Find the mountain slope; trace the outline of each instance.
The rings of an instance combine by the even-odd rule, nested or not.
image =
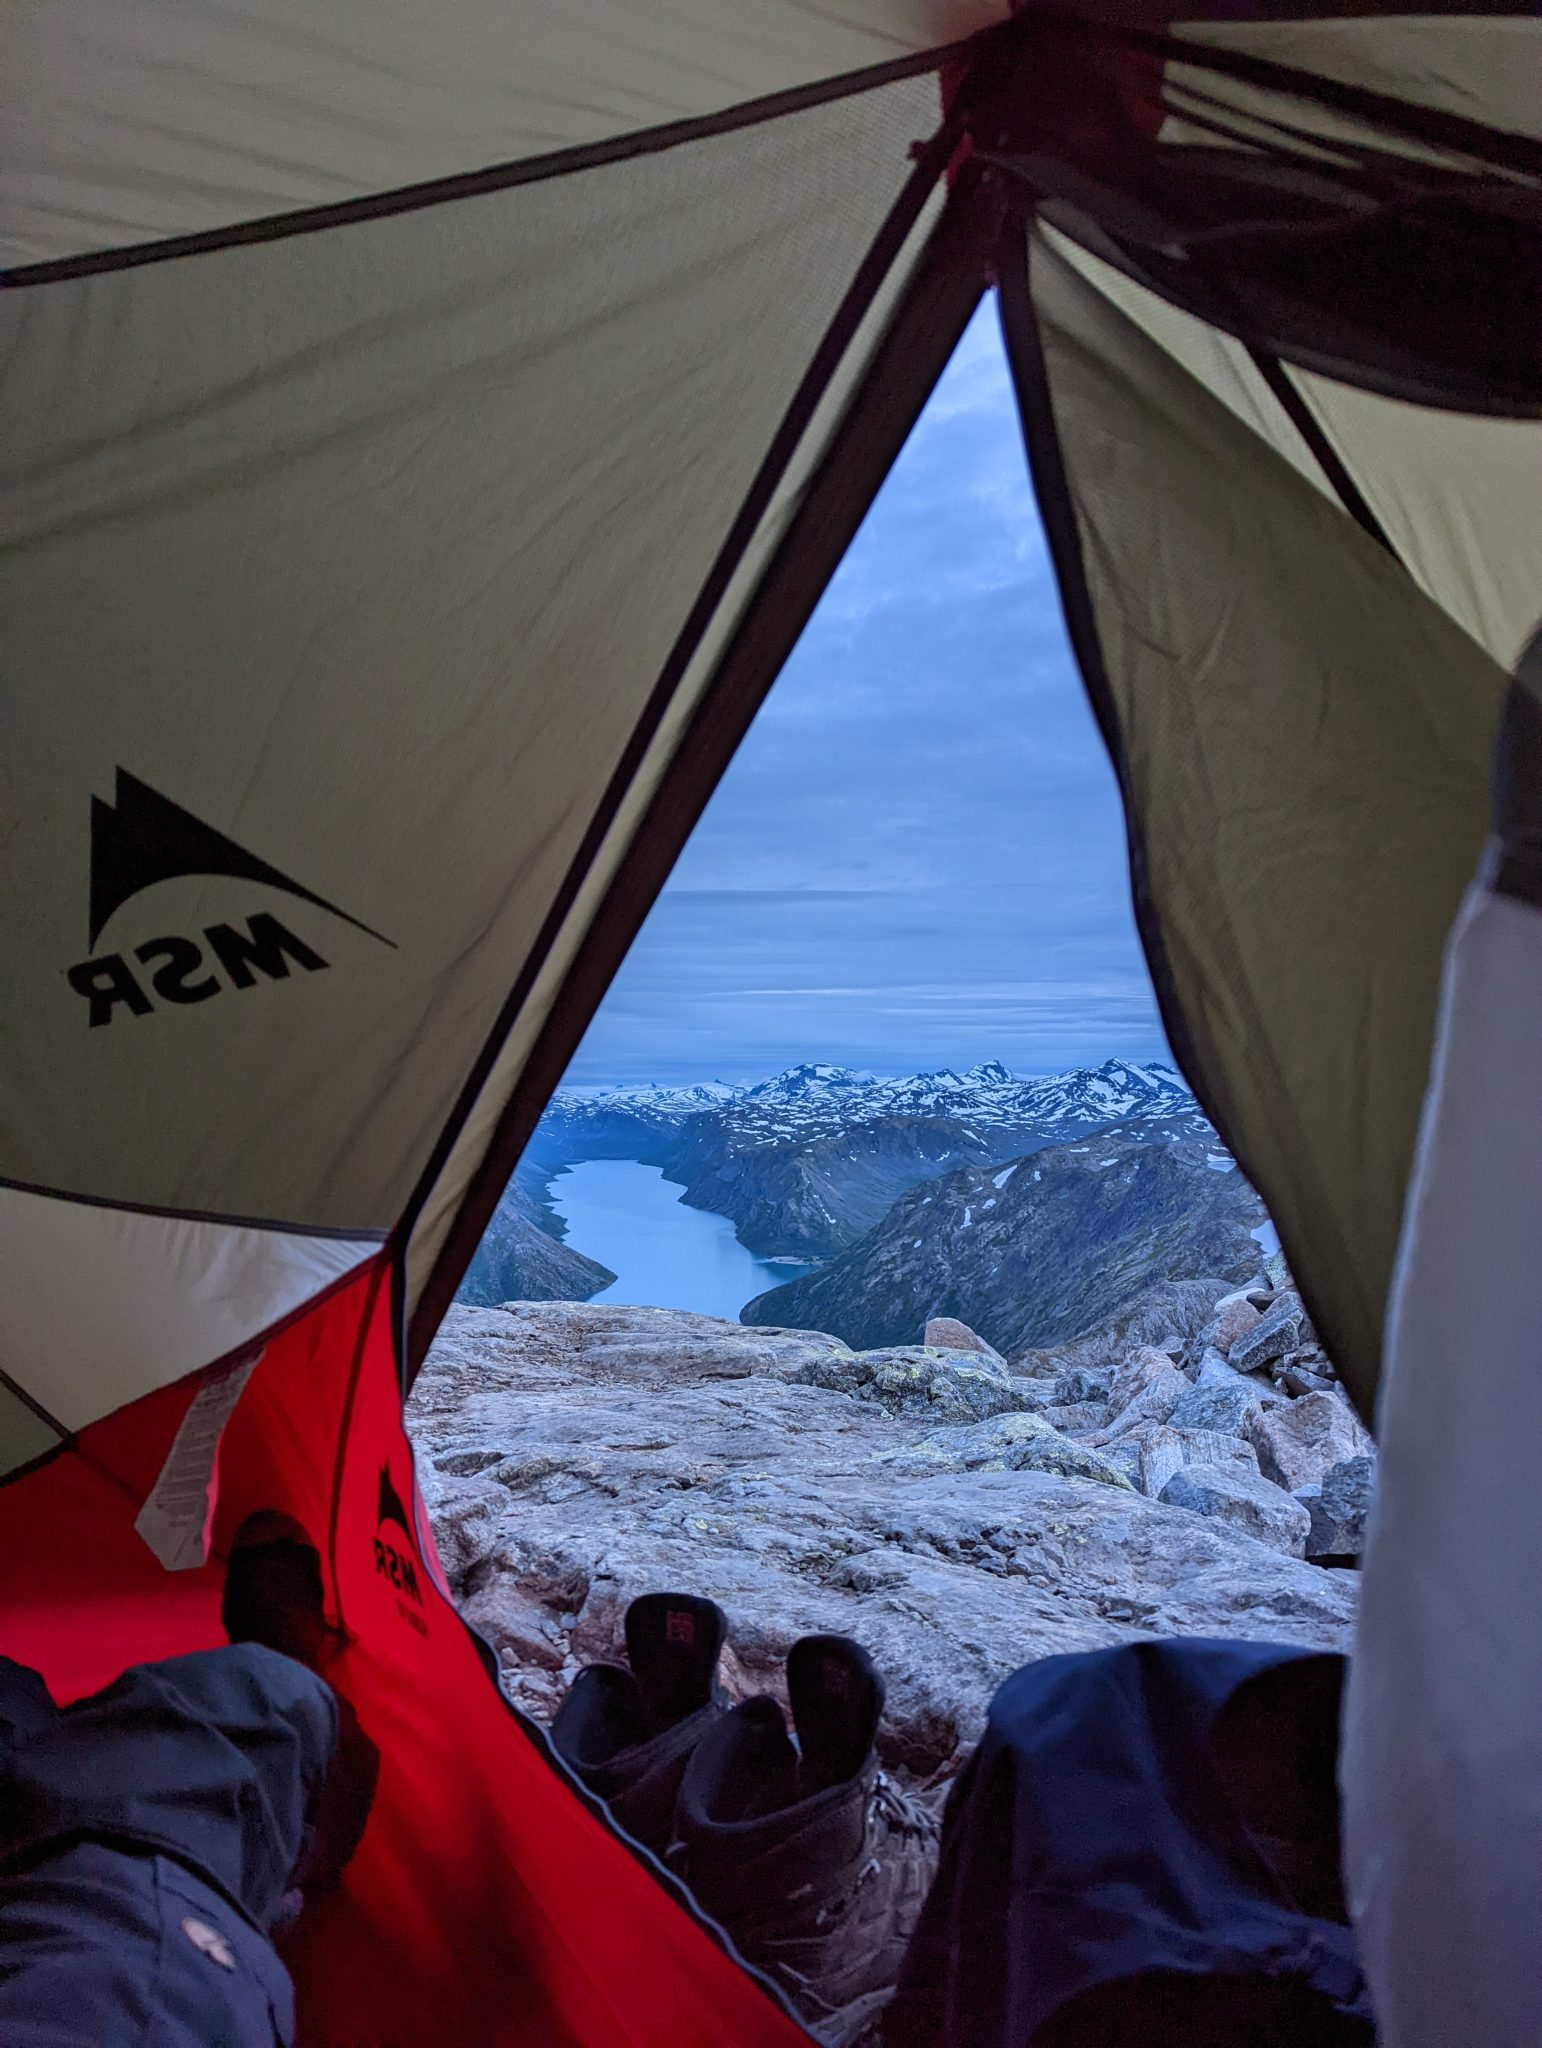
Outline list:
[[[928,1316],[957,1315],[1004,1353],[1068,1341],[1112,1318],[1155,1280],[1212,1277],[1244,1283],[1260,1270],[1263,1254],[1251,1233],[1268,1223],[1265,1209],[1201,1116],[1193,1113],[1122,1123],[1071,1143],[1041,1149],[1007,1166],[968,1167],[905,1193],[877,1226],[824,1270],[758,1296],[740,1312],[744,1323],[828,1330],[858,1349],[916,1342]]]
[[[963,1165],[994,1164],[1117,1122],[1192,1110],[1192,1097],[1170,1067],[1111,1060],[1098,1068],[1032,1080],[1019,1080],[998,1062],[905,1077],[876,1077],[829,1065],[805,1063],[746,1089],[719,1083],[684,1089],[622,1089],[593,1094],[558,1091],[533,1137],[525,1160],[545,1172],[582,1158],[625,1157],[656,1165],[685,1188],[685,1203],[732,1217],[741,1241],[760,1256],[834,1257],[875,1226],[904,1191]]]
[[[455,1297],[463,1305],[496,1305],[510,1301],[586,1301],[616,1279],[614,1272],[566,1245],[550,1232],[545,1215],[525,1186],[512,1180],[490,1222]]]

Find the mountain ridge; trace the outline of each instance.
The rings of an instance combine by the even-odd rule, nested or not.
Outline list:
[[[1252,1280],[1263,1268],[1268,1213],[1197,1109],[1100,1128],[1002,1165],[966,1166],[906,1192],[868,1233],[823,1269],[756,1296],[739,1313],[748,1326],[823,1329],[859,1350],[912,1342],[930,1317],[957,1316],[1006,1355],[1075,1340],[1124,1310],[1154,1280],[1214,1279],[1235,1284]]]
[[[1123,1121],[1193,1110],[1190,1092],[1170,1065],[1113,1058],[1098,1067],[1022,1079],[997,1061],[903,1076],[876,1076],[826,1063],[802,1062],[756,1083],[557,1091],[532,1138],[521,1169],[526,1184],[585,1158],[630,1158],[655,1166],[684,1187],[684,1203],[731,1217],[741,1242],[760,1257],[835,1258],[876,1225],[907,1189],[962,1166],[991,1164]]]

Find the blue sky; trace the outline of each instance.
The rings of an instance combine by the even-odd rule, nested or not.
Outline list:
[[[983,305],[624,965],[569,1071],[572,1083],[752,1079],[805,1058],[897,1073],[997,1058],[1026,1075],[1096,1063],[1109,1055],[1167,1056],[1130,910],[1121,813],[1112,776],[1070,657],[990,299]]]

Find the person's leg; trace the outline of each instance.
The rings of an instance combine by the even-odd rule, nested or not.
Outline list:
[[[41,1673],[0,1653],[0,1773],[5,1769],[11,1747],[16,1740],[50,1726],[59,1712]]]
[[[276,2048],[293,2040],[293,1995],[287,1974],[270,1945],[224,1898],[167,1858],[84,1841],[41,1863],[0,1877],[0,2041],[8,2048]]]

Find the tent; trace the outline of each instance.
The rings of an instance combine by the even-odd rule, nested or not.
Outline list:
[[[1004,6],[997,0],[769,0],[747,11],[686,0],[530,0],[49,8],[22,0],[8,23],[4,95],[4,925],[0,1462],[7,1646],[77,1693],[138,1658],[214,1641],[222,1546],[250,1507],[285,1506],[322,1533],[351,1692],[385,1753],[380,1809],[347,1892],[302,1923],[294,1953],[308,2043],[760,2043],[800,2039],[795,2023],[547,1765],[455,1615],[414,1485],[400,1402],[544,1099],[979,299],[994,284],[1075,654],[1124,789],[1139,921],[1172,1042],[1191,1083],[1269,1204],[1318,1324],[1362,1405],[1374,1395],[1380,1322],[1431,1039],[1440,946],[1484,833],[1487,756],[1507,670],[1537,613],[1534,534],[1542,488],[1542,30],[1526,8],[1350,0]]]

